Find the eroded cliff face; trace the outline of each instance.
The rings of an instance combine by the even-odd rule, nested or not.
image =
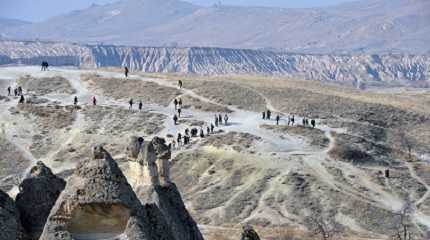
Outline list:
[[[78,66],[84,68],[89,68],[115,66],[128,66],[132,71],[155,72],[171,72],[201,74],[205,75],[214,74],[267,74],[282,75],[307,79],[333,82],[360,87],[367,85],[394,85],[417,86],[425,87],[430,85],[430,56],[424,55],[402,55],[398,54],[386,55],[371,55],[367,54],[355,55],[318,55],[296,54],[254,50],[211,48],[181,48],[105,46],[100,45],[94,46],[63,43],[20,42],[2,41],[0,45],[0,64],[20,64],[39,65],[41,61],[46,60],[52,65],[59,66]]]

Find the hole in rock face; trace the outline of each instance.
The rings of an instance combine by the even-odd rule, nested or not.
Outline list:
[[[126,228],[130,215],[130,210],[125,206],[121,204],[112,204],[95,203],[91,204],[86,204],[78,206],[73,210],[71,218],[67,225],[68,230],[74,239],[79,240],[99,240],[103,239],[106,240],[123,239],[123,234]]]

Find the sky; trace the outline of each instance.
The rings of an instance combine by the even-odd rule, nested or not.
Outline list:
[[[74,10],[83,9],[90,6],[92,4],[104,4],[117,1],[119,0],[0,0],[0,17],[11,18],[30,21],[41,21],[54,16],[63,14]],[[326,6],[354,0],[185,0],[200,5],[212,5],[219,2],[225,5],[256,6],[287,7],[291,7],[293,8]]]

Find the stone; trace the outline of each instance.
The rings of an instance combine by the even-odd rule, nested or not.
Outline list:
[[[243,226],[243,230],[241,236],[241,240],[260,240],[260,238],[256,231],[254,230],[252,226],[248,225],[244,225],[246,226]]]
[[[39,239],[48,216],[58,197],[65,187],[66,183],[63,179],[56,176],[52,172],[43,162],[39,161],[31,170],[29,174],[22,182],[19,187],[19,192],[16,198],[16,204],[20,214],[22,224],[29,238],[35,240]]]
[[[20,223],[20,219],[18,210],[14,201],[4,192],[0,190],[0,240],[13,240],[17,239],[18,240],[24,239],[23,229]]]
[[[170,149],[163,138],[155,137],[150,141],[146,141],[139,145],[136,141],[139,138],[133,137],[129,146],[128,151],[133,150],[133,154],[127,154],[132,164],[137,163],[136,170],[142,173],[141,177],[136,182],[135,188],[138,196],[148,209],[158,209],[167,223],[176,240],[203,240],[202,235],[196,223],[187,210],[180,194],[175,184],[170,179],[170,163],[171,153]],[[139,153],[136,157],[135,153],[138,151],[132,146],[140,146]]]
[[[45,240],[114,239],[141,240],[154,240],[158,239],[173,240],[173,235],[169,230],[158,209],[149,208],[142,205],[115,161],[107,151],[100,146],[93,148],[92,158],[81,161],[68,181],[66,187],[59,197],[49,216],[40,240]]]

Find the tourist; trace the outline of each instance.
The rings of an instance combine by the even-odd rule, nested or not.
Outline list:
[[[22,94],[19,101],[19,103],[23,104],[25,101],[24,97]]]
[[[178,133],[177,138],[178,147],[181,145],[182,141],[182,137],[181,133]]]
[[[141,101],[139,101],[139,106],[138,104],[139,111],[141,111],[143,107],[143,102]]]
[[[269,121],[271,118],[271,111],[269,110],[267,110],[266,117]]]
[[[276,124],[279,125],[280,117],[279,113],[276,117]]]
[[[78,103],[78,99],[76,95],[74,98],[74,103],[75,107],[76,107]]]
[[[128,78],[129,70],[127,66],[125,66],[124,69],[125,78]]]
[[[214,132],[214,130],[215,126],[211,123],[211,134],[215,133]]]
[[[181,111],[182,111],[180,107],[177,109],[178,115],[180,118],[181,116]]]
[[[133,103],[133,99],[130,99],[129,102],[129,110],[132,110]]]
[[[215,126],[218,127],[219,121],[217,116],[215,113]]]
[[[311,121],[311,124],[314,129],[316,126],[316,122],[313,118]]]
[[[182,81],[180,80],[179,79],[178,84],[179,88],[181,89],[183,85]]]
[[[225,124],[227,127],[228,119],[229,119],[227,114],[225,114],[224,119]]]
[[[264,110],[262,113],[262,119],[265,120],[266,116],[266,112]]]
[[[10,86],[7,88],[8,94],[9,97],[11,94],[11,88]]]
[[[174,124],[177,125],[178,120],[178,116],[175,114],[173,118]]]
[[[178,101],[175,97],[174,102],[175,111],[177,109]]]
[[[93,105],[96,106],[97,102],[97,100],[95,96],[93,96],[92,101],[93,101]]]

